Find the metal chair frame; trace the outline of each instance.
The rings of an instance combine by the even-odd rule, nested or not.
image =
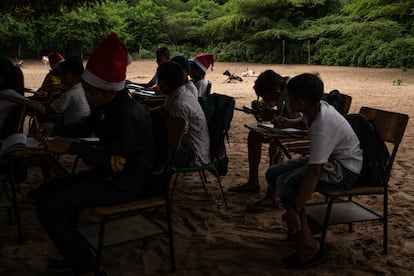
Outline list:
[[[383,254],[388,254],[388,184],[392,167],[394,161],[408,122],[408,115],[366,107],[362,107],[360,113],[373,121],[379,134],[385,142],[392,145],[392,151],[386,169],[383,186],[379,186],[366,185],[338,191],[320,193],[326,198],[325,203],[310,204],[305,207],[308,216],[322,226],[321,245],[325,243],[327,230],[329,225],[340,224],[348,224],[349,233],[353,231],[353,222],[373,220],[380,220],[383,224]],[[353,196],[362,196],[365,195],[383,195],[383,214],[378,214],[369,208],[353,200]],[[337,201],[346,196],[347,200]]]
[[[146,199],[139,199],[133,202],[117,205],[93,208],[93,210],[100,218],[99,223],[83,225],[78,228],[79,231],[88,242],[91,248],[96,254],[96,275],[98,275],[101,267],[103,250],[107,247],[114,246],[130,242],[149,238],[163,234],[167,234],[168,238],[170,257],[171,272],[176,271],[176,266],[174,246],[170,199],[167,195],[162,197],[154,197]],[[111,231],[110,226],[111,222],[124,219],[124,218],[141,215],[151,226],[156,228],[155,232],[147,233],[136,233],[131,237],[126,238],[115,233],[107,233],[110,232],[115,232],[116,229]],[[158,209],[164,207],[165,207],[167,226],[166,228],[146,214],[150,210]],[[112,237],[116,237],[117,240],[106,242],[105,237],[109,235]]]

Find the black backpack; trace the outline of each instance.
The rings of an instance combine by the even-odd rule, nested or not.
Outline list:
[[[388,163],[390,159],[390,154],[384,142],[377,132],[374,124],[361,114],[351,114],[345,116],[358,137],[360,142],[360,147],[363,151],[363,164],[359,179],[357,184],[377,186],[384,186],[386,177]]]
[[[228,143],[228,134],[233,116],[235,101],[233,97],[225,95],[214,93],[205,98],[198,99],[205,114],[208,126],[210,141],[210,154],[211,158],[216,164],[216,168],[220,176],[226,176],[228,169],[228,159],[225,144],[226,139]]]
[[[335,90],[337,89],[330,91],[328,95],[326,96],[325,101],[327,102],[334,107],[337,111],[343,115],[346,115],[344,114],[343,114],[345,103],[345,99],[344,95],[339,92],[339,90]]]

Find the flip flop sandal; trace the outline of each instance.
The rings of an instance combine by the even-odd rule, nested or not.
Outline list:
[[[73,271],[70,265],[66,261],[58,259],[53,259],[53,260],[48,261],[47,272],[51,273],[60,274],[73,274]]]
[[[296,254],[293,254],[283,259],[282,262],[286,268],[291,269],[299,270],[304,269],[306,269],[317,266],[327,261],[327,253],[326,248],[321,248],[315,256],[307,262],[303,263],[297,258]]]
[[[227,190],[231,192],[242,193],[258,193],[260,190],[260,186],[253,187],[249,187],[244,185],[239,185],[228,188],[230,189]]]
[[[250,205],[246,207],[247,212],[255,213],[259,213],[271,211],[278,209],[278,207],[279,207],[277,202],[263,202],[259,201]]]

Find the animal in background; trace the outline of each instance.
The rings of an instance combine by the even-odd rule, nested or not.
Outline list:
[[[253,70],[249,70],[247,67],[247,70],[241,73],[241,76],[244,77],[252,77],[256,76],[256,74]]]
[[[14,62],[15,66],[16,66],[20,68],[23,66],[24,60],[18,59],[16,57],[15,64]]]
[[[49,63],[49,58],[46,56],[42,56],[42,62],[44,66],[48,65]]]
[[[227,70],[224,72],[223,71],[223,75],[229,76],[228,77],[226,81],[229,83],[233,80],[239,81],[242,82],[243,80],[242,78],[236,75],[231,73]]]

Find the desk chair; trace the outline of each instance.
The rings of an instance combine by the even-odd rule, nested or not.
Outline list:
[[[13,211],[14,213],[14,217],[17,227],[18,241],[21,242],[23,241],[23,237],[22,228],[19,209],[17,199],[17,187],[20,181],[25,181],[16,176],[16,170],[15,170],[17,162],[22,161],[19,158],[18,153],[22,149],[16,149],[3,156],[0,161],[0,165],[2,168],[2,172],[6,173],[0,176],[3,179],[0,179],[0,184],[3,184],[0,187],[0,208],[6,208],[7,210],[10,223],[13,221]]]
[[[171,272],[174,272],[176,269],[171,212],[170,199],[167,193],[163,195],[146,198],[138,199],[134,201],[122,204],[107,206],[96,207],[92,209],[99,218],[99,223],[83,225],[78,228],[78,230],[88,242],[91,248],[96,254],[96,275],[98,275],[101,267],[103,250],[107,247],[123,244],[128,242],[146,239],[161,234],[167,234],[169,247]],[[166,227],[150,216],[150,211],[161,211],[165,208]],[[134,221],[135,228],[131,229],[128,225],[128,218],[135,217],[136,221]],[[169,180],[166,180],[167,186]]]
[[[326,203],[316,204],[310,204],[305,207],[306,212],[311,219],[323,227],[320,242],[322,247],[325,241],[328,225],[343,224],[348,224],[349,228],[349,232],[352,232],[352,223],[371,220],[380,220],[383,224],[383,254],[388,254],[388,183],[392,167],[394,161],[408,122],[408,115],[366,107],[362,107],[359,113],[372,121],[379,135],[385,143],[388,143],[392,153],[386,163],[385,174],[380,180],[384,184],[374,183],[369,181],[361,183],[353,188],[334,191],[332,192],[323,192],[322,194],[326,199]],[[368,195],[377,195],[383,197],[383,214],[378,214],[369,208],[369,206],[363,205],[353,200],[354,196],[365,196]],[[344,197],[348,198],[348,200],[339,200]]]
[[[205,98],[199,98],[199,102],[205,114],[209,130],[210,146],[210,155],[212,162],[199,166],[195,166],[182,168],[174,167],[172,169],[175,174],[175,178],[172,186],[171,197],[173,196],[174,191],[177,181],[178,174],[190,172],[198,172],[206,195],[209,194],[206,183],[208,183],[205,172],[208,171],[216,178],[225,207],[228,208],[228,205],[222,185],[220,177],[226,175],[227,171],[228,159],[226,154],[225,143],[226,137],[228,141],[228,134],[233,116],[235,101],[233,97],[215,93],[209,95]],[[182,121],[182,126],[185,124]]]
[[[167,234],[170,254],[170,264],[171,270],[173,273],[176,269],[171,212],[169,189],[171,177],[168,169],[164,173],[152,176],[151,188],[156,190],[146,191],[152,195],[156,195],[146,198],[138,199],[134,201],[110,206],[99,206],[91,209],[100,218],[98,223],[83,225],[78,228],[79,233],[88,241],[91,249],[96,253],[96,268],[95,272],[97,276],[100,271],[102,260],[102,255],[104,248],[130,242],[149,238],[161,234]],[[163,210],[161,209],[165,209],[166,227],[151,217],[150,212]],[[138,227],[131,229],[127,224],[130,217],[133,217],[138,221],[134,223]],[[174,144],[176,149],[181,138],[181,135],[176,142],[171,139],[167,139],[170,147]],[[182,122],[183,127],[185,122]]]
[[[22,161],[24,157],[17,154],[22,149],[16,149],[1,157],[0,164],[4,170],[4,175],[2,175],[0,181],[2,185],[0,188],[0,208],[6,208],[8,213],[9,221],[13,222],[13,213],[14,211],[14,216],[17,227],[18,237],[19,242],[23,242],[23,236],[19,210],[17,200],[17,192],[20,188],[19,183],[25,180],[27,174],[21,175],[16,175],[16,171],[15,169]],[[6,119],[1,132],[2,137],[6,137],[16,133],[22,133],[25,119],[27,113],[25,105],[17,105]]]

